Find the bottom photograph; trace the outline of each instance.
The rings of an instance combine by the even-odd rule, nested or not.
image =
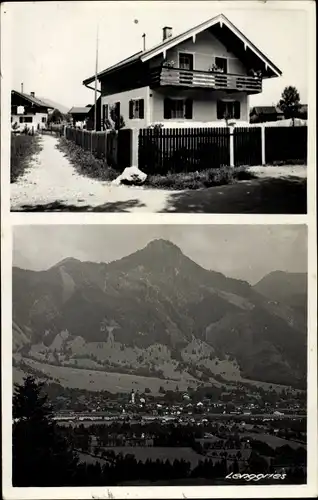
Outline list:
[[[13,232],[12,309],[13,417],[12,482],[15,487],[92,486],[280,485],[307,483],[307,227],[303,225],[208,224],[196,225],[119,224],[69,225],[14,225]]]

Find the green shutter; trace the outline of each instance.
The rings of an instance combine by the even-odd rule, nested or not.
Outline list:
[[[217,101],[217,119],[223,119],[225,114],[226,108],[226,106],[225,102],[221,101]]]
[[[171,100],[169,98],[165,98],[164,101],[164,118],[166,119],[170,119],[171,117]]]
[[[193,117],[193,100],[189,98],[185,102],[185,118],[188,119],[192,119]]]
[[[240,119],[241,115],[240,114],[240,110],[241,106],[239,101],[235,101],[234,104],[234,118],[236,119]]]
[[[131,100],[129,102],[129,119],[133,119],[134,117],[134,102],[135,101]]]
[[[144,118],[144,99],[140,99],[139,102],[139,118],[142,119]]]

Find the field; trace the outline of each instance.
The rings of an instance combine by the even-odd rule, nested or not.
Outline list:
[[[19,135],[11,134],[11,183],[16,181],[20,175],[22,175],[29,162],[33,155],[40,151],[39,137],[30,135],[23,134]]]
[[[287,445],[288,445],[292,448],[295,449],[306,446],[302,444],[297,442],[284,439],[278,437],[270,434],[260,433],[243,433],[246,438],[247,436],[253,439],[264,442],[270,446],[270,447],[275,448]]]
[[[94,391],[100,391],[105,390],[112,393],[125,392],[129,393],[133,389],[140,392],[144,392],[145,388],[149,388],[153,394],[159,394],[159,390],[161,386],[166,390],[176,390],[177,385],[183,392],[192,384],[196,385],[195,379],[185,377],[181,380],[171,380],[118,373],[114,373],[92,370],[79,369],[67,367],[51,365],[28,359],[25,360],[29,366],[41,372],[55,381],[66,387],[84,389]],[[15,382],[21,383],[25,374],[20,370],[14,367],[13,376]]]

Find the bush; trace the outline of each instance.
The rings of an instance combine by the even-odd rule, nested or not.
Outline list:
[[[22,175],[26,167],[28,166],[32,156],[39,152],[41,149],[39,141],[39,137],[35,135],[24,134],[18,135],[11,133],[11,183],[16,181],[20,175]]]
[[[119,173],[113,168],[107,165],[107,161],[95,158],[89,151],[84,151],[81,147],[63,137],[60,137],[57,147],[69,160],[80,174],[83,174],[93,178],[106,181],[111,181],[118,177]]]
[[[145,185],[156,188],[160,188],[177,190],[194,189],[199,189],[223,185],[230,184],[238,180],[245,180],[257,177],[246,169],[246,167],[239,167],[235,168],[229,167],[221,167],[203,170],[199,172],[179,173],[173,173],[169,172],[165,175],[152,175],[148,176]]]

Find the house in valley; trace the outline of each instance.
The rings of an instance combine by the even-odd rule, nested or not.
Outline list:
[[[23,93],[23,88],[21,92],[14,90],[11,91],[11,126],[20,131],[26,128],[33,131],[40,130],[46,127],[49,111],[53,110],[52,105],[36,97],[34,92],[27,94]]]
[[[240,124],[249,124],[249,95],[262,93],[262,80],[279,76],[283,73],[261,51],[222,14],[221,14],[177,36],[173,36],[171,27],[163,27],[163,41],[153,48],[141,51],[101,72],[97,75],[101,90],[101,122],[99,126],[103,126],[109,118],[111,108],[116,107],[128,128],[143,128],[157,123],[166,126],[186,125],[191,126],[223,125],[231,119]],[[93,89],[95,75],[82,82],[87,87]]]
[[[250,123],[258,123],[271,122],[280,120],[284,119],[284,113],[276,106],[256,106],[251,109],[250,114]]]
[[[92,107],[92,105],[88,105],[84,107],[73,107],[69,110],[68,114],[71,116],[74,128],[76,126],[83,127],[88,119],[89,113]]]

